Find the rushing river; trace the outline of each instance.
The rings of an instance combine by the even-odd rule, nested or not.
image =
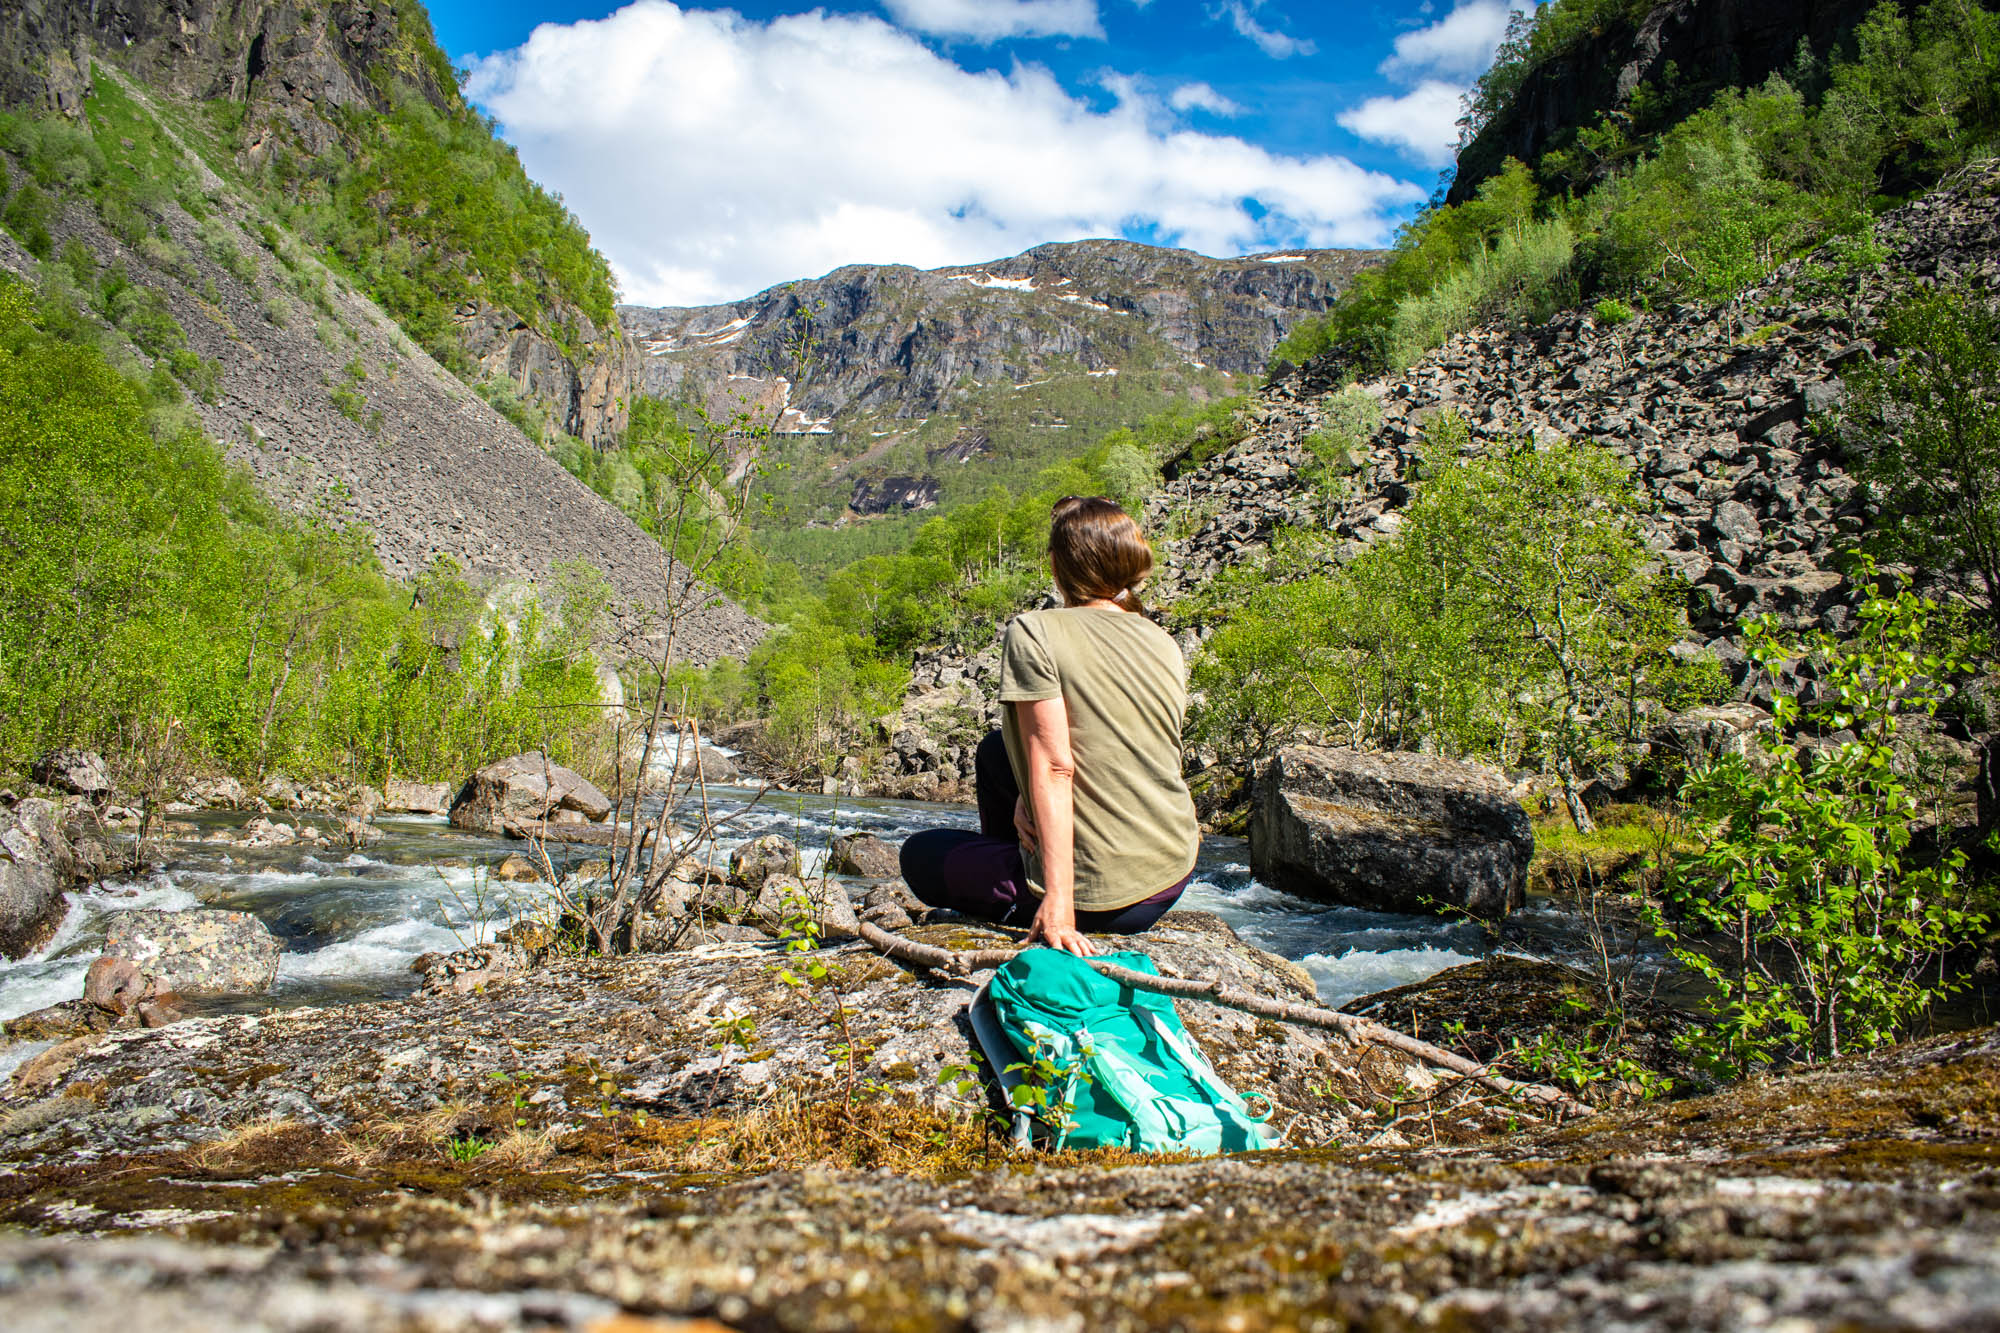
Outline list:
[[[527,912],[543,886],[500,884],[480,872],[523,844],[465,833],[436,818],[386,816],[376,821],[386,838],[361,853],[313,852],[292,846],[251,851],[231,844],[190,841],[167,844],[164,870],[143,882],[113,882],[73,897],[67,918],[50,945],[22,962],[0,962],[0,1020],[77,996],[113,913],[136,909],[226,908],[254,913],[280,938],[284,951],[273,994],[254,1001],[254,1007],[339,1003],[404,995],[416,984],[407,967],[422,952],[462,948],[483,924],[489,931]],[[1184,905],[1215,911],[1251,942],[1305,965],[1329,1005],[1414,981],[1479,956],[1493,946],[1476,924],[1320,905],[1272,890],[1249,875],[1247,845],[1239,839],[1209,837]],[[738,812],[717,845],[722,853],[749,837],[782,832],[803,848],[807,873],[817,873],[828,839],[836,832],[871,831],[894,844],[916,829],[940,826],[977,827],[970,808],[901,801],[813,796],[726,788],[710,790],[717,815]],[[1548,936],[1548,953],[1564,954],[1569,921],[1550,909],[1531,907],[1522,926]],[[196,821],[210,828],[242,821],[239,816],[206,816]],[[574,860],[601,855],[601,850],[575,849]]]

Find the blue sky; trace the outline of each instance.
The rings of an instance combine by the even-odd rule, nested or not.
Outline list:
[[[532,0],[531,4],[433,0],[431,15],[446,52],[473,72],[468,91],[497,117],[534,177],[563,194],[612,261],[627,299],[660,305],[718,302],[849,262],[966,263],[1003,256],[1043,241],[1112,233],[1225,255],[1301,246],[1382,244],[1434,189],[1447,162],[1459,95],[1489,60],[1515,0],[1329,4],[1292,0],[906,0],[818,5],[746,3],[727,8],[661,0]]]

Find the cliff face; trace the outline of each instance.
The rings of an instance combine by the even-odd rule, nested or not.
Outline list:
[[[1462,203],[1510,157],[1531,163],[1603,112],[1624,108],[1641,84],[1661,87],[1672,67],[1676,94],[1694,106],[1722,87],[1750,87],[1793,64],[1803,44],[1816,58],[1825,58],[1880,0],[1667,0],[1636,22],[1617,20],[1530,72],[1511,103],[1461,152],[1448,203]],[[1905,8],[1916,9],[1915,0],[1901,0]]]
[[[373,0],[320,7],[278,0],[24,0],[0,15],[0,102],[79,114],[89,90],[91,58],[110,61],[151,89],[187,102],[230,101],[244,106],[239,158],[244,167],[256,167],[280,146],[305,159],[351,148],[342,115],[352,111],[387,113],[397,97],[416,96],[447,115],[464,111],[450,63],[436,45],[426,16],[415,0]],[[571,303],[557,301],[540,322],[483,302],[460,310],[456,321],[467,355],[485,375],[499,377],[562,430],[603,448],[623,435],[638,361],[631,341],[615,328],[601,329]],[[550,334],[557,327],[573,331],[569,352]]]
[[[1256,375],[1287,327],[1300,316],[1325,310],[1376,251],[1301,251],[1229,261],[1119,240],[1047,244],[990,264],[924,271],[898,266],[848,266],[818,279],[787,284],[730,305],[693,308],[621,307],[621,319],[645,350],[644,390],[668,396],[693,390],[718,405],[742,398],[749,379],[765,385],[799,377],[795,346],[803,312],[810,313],[814,345],[804,382],[789,405],[801,419],[823,423],[857,410],[903,419],[934,414],[964,385],[1023,382],[1064,369],[1101,372],[1144,363]]]
[[[652,309],[621,306],[621,320],[642,346],[644,393],[705,402],[714,418],[775,423],[795,516],[819,520],[925,508],[1018,479],[1022,470],[1069,456],[1111,429],[1133,425],[1178,403],[1247,391],[1260,378],[1272,348],[1297,318],[1325,310],[1378,251],[1292,251],[1229,261],[1118,240],[1048,244],[993,263],[925,271],[899,266],[850,266],[721,307]]]

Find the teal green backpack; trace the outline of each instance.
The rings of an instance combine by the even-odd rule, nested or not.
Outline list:
[[[1047,948],[1026,950],[998,969],[973,1012],[973,1027],[1017,1113],[1017,1139],[1026,1140],[1027,1125],[1019,1113],[1026,1109],[1051,1128],[1054,1148],[1122,1147],[1141,1152],[1188,1151],[1204,1155],[1275,1147],[1275,1138],[1259,1116],[1222,1080],[1186,1032],[1170,997],[1134,990],[1105,978],[1076,956]],[[1139,952],[1103,954],[1102,961],[1158,976],[1152,960]]]

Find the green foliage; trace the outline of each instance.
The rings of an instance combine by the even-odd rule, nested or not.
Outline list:
[[[1330,313],[1293,329],[1278,354],[1289,361],[1338,346],[1363,370],[1403,365],[1454,333],[1490,319],[1531,318],[1601,295],[1621,309],[1634,297],[1665,302],[1730,298],[1794,256],[1830,240],[1836,247],[1805,281],[1833,285],[1881,257],[1869,231],[1870,211],[1994,150],[2000,130],[2000,16],[1966,0],[1933,0],[1910,15],[1886,0],[1856,30],[1852,54],[1821,74],[1808,64],[1753,89],[1724,88],[1693,109],[1690,90],[1637,90],[1627,107],[1559,141],[1532,169],[1512,160],[1482,183],[1475,198],[1455,206],[1436,205],[1403,229],[1386,263],[1361,274]],[[1476,92],[1468,125],[1473,133],[1513,98],[1530,69],[1651,6],[1633,0],[1558,0],[1516,20],[1494,66]]]
[[[1559,217],[1502,234],[1492,249],[1475,252],[1427,290],[1413,293],[1398,304],[1388,332],[1389,364],[1405,367],[1429,349],[1481,323],[1510,319],[1540,322],[1576,299],[1576,285],[1569,271],[1576,244],[1568,221]]]
[[[495,1145],[492,1141],[470,1134],[450,1138],[446,1143],[447,1154],[454,1163],[461,1165],[471,1164],[492,1150]]]
[[[1308,475],[1322,504],[1343,498],[1348,491],[1348,478],[1367,463],[1367,442],[1381,424],[1382,414],[1379,399],[1352,386],[1323,400],[1322,409],[1329,419],[1302,441],[1315,462]]]
[[[1876,551],[1926,567],[1968,575],[1984,586],[1989,613],[2000,617],[2000,322],[1983,291],[1919,291],[1890,310],[1878,335],[1886,359],[1861,366],[1847,377],[1852,394],[1840,426],[1860,461],[1859,473],[1884,506],[1869,540]]]
[[[634,401],[624,442],[609,450],[597,451],[571,437],[559,437],[551,453],[574,475],[624,512],[686,564],[704,564],[704,577],[733,596],[748,603],[767,602],[773,574],[758,548],[747,541],[717,540],[741,518],[726,472],[723,446],[746,447],[768,435],[768,423],[741,418],[715,422],[699,409],[686,409],[664,400],[644,396]],[[515,399],[511,402],[525,414],[529,410]]]
[[[1650,692],[1668,711],[1677,712],[1726,701],[1733,691],[1733,682],[1727,670],[1714,654],[1705,651],[1691,656],[1671,656],[1656,663],[1649,672]]]
[[[32,183],[28,183],[15,193],[0,216],[0,222],[35,258],[48,259],[55,246],[48,226],[54,219],[55,206],[52,198]]]
[[[1714,1022],[1697,1047],[1716,1066],[1738,1074],[1777,1059],[1821,1060],[1893,1041],[1936,1001],[1959,986],[1937,965],[1943,953],[1985,923],[1966,907],[1962,851],[1919,866],[1908,856],[1918,803],[1901,771],[1896,744],[1903,719],[1929,717],[1950,693],[1949,678],[1961,669],[1956,660],[1925,648],[1933,605],[1904,590],[1892,596],[1873,591],[1860,607],[1857,633],[1846,643],[1821,634],[1802,642],[1785,640],[1770,617],[1744,625],[1745,648],[1754,663],[1775,677],[1785,662],[1808,655],[1819,669],[1817,701],[1779,696],[1773,728],[1760,735],[1757,759],[1727,754],[1693,773],[1683,793],[1698,832],[1698,848],[1677,858],[1664,892],[1675,919],[1659,925],[1675,956],[1714,987]],[[1828,738],[1809,748],[1789,733],[1803,722]],[[1863,561],[1857,577],[1872,581],[1873,566]]]
[[[1301,365],[1335,350],[1337,346],[1334,322],[1329,316],[1307,316],[1295,322],[1272,351],[1269,364],[1273,370],[1284,364]]]
[[[1210,600],[1228,618],[1194,663],[1192,737],[1233,755],[1256,757],[1304,733],[1331,734],[1351,744],[1409,748],[1423,741],[1455,754],[1489,754],[1511,763],[1533,755],[1569,784],[1631,730],[1631,699],[1671,662],[1665,651],[1684,624],[1676,600],[1653,573],[1638,526],[1639,498],[1615,456],[1586,445],[1520,446],[1461,460],[1462,429],[1448,418],[1432,425],[1424,486],[1397,531],[1329,572],[1322,538],[1304,535],[1280,546],[1270,566],[1223,579]]]
[[[819,623],[784,630],[760,646],[749,667],[761,686],[772,751],[784,764],[797,771],[833,772],[840,759],[858,749],[857,742],[873,719],[893,710],[901,701],[908,687],[908,670],[878,655],[869,639]]]
[[[1631,306],[1614,298],[1607,297],[1598,301],[1593,308],[1593,314],[1597,322],[1608,327],[1615,327],[1628,323],[1635,318],[1635,312]]]
[[[123,753],[165,734],[177,754],[252,775],[278,767],[298,775],[455,777],[496,754],[543,746],[574,758],[589,733],[597,687],[589,651],[603,606],[600,580],[573,573],[553,614],[534,603],[490,610],[451,568],[441,566],[418,582],[415,595],[384,580],[359,530],[274,513],[186,416],[172,410],[172,382],[127,380],[73,330],[64,309],[37,306],[18,283],[0,283],[0,766],[19,772],[50,745],[87,744]]]
[[[564,204],[528,179],[513,150],[496,137],[494,123],[459,103],[443,111],[399,83],[391,84],[391,109],[382,113],[351,107],[341,121],[345,145],[306,162],[281,151],[272,154],[263,182],[284,220],[309,242],[329,254],[433,356],[464,375],[474,369],[462,348],[454,311],[477,301],[513,311],[576,357],[589,337],[578,314],[601,330],[615,326],[614,289],[608,267]]]

